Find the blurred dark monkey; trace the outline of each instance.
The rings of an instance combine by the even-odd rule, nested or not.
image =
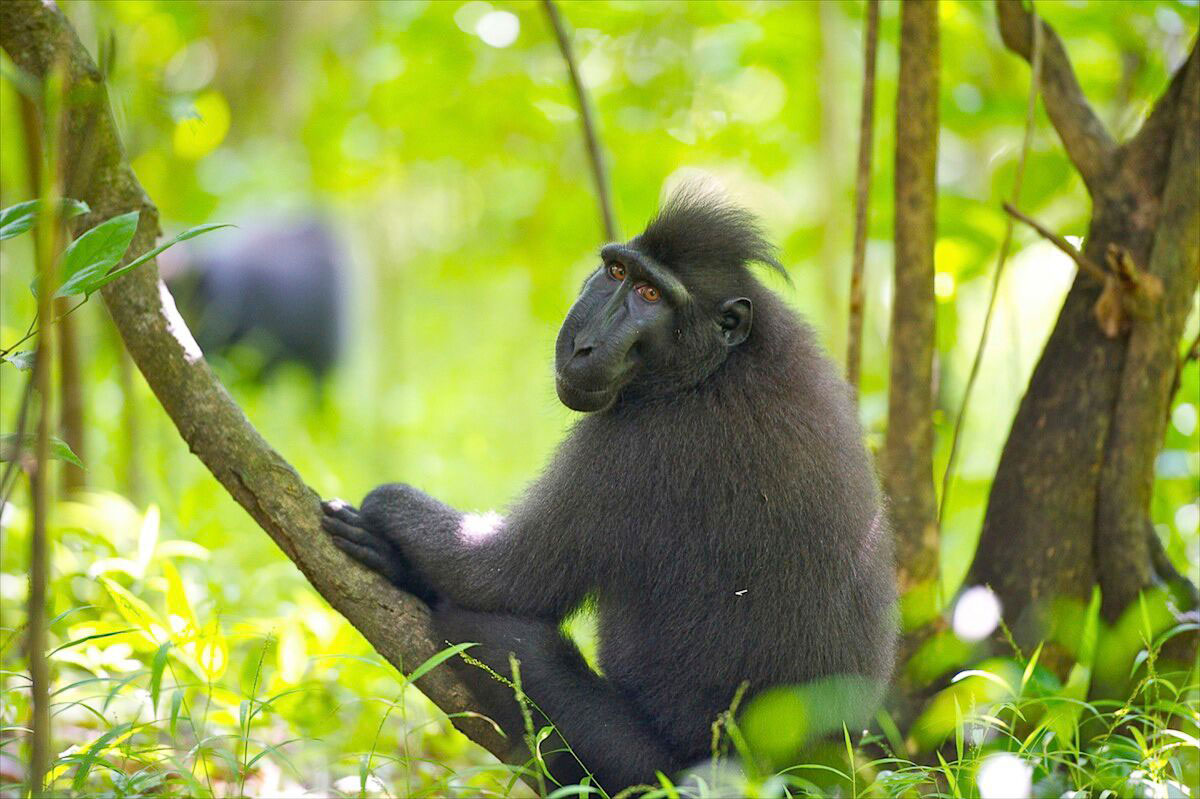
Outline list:
[[[267,381],[279,366],[290,363],[304,367],[319,383],[338,361],[344,316],[345,259],[330,225],[315,216],[279,221],[239,223],[239,228],[215,234],[211,246],[188,249],[171,258],[174,248],[163,255],[163,275],[205,356],[228,354],[238,344],[254,351],[261,358],[251,369],[253,379]]]

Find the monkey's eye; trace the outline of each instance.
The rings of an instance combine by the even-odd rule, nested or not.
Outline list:
[[[621,264],[617,263],[608,264],[607,271],[609,276],[618,281],[623,281],[626,276],[626,270]]]
[[[635,289],[641,297],[647,302],[652,303],[659,301],[661,297],[660,291],[654,286],[647,284],[643,284]]]

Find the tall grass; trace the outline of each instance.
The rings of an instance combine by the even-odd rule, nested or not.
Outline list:
[[[559,739],[517,681],[509,683],[526,711],[528,744],[535,755],[522,768],[498,764],[452,729],[449,719],[411,687],[412,681],[456,656],[470,660],[469,644],[447,648],[403,676],[374,656],[344,621],[312,596],[272,597],[269,577],[250,594],[222,595],[221,573],[212,552],[164,533],[157,509],[138,510],[114,495],[98,494],[57,508],[55,616],[50,624],[53,722],[58,744],[49,777],[52,791],[65,796],[169,797],[284,796],[529,796],[531,781],[550,797],[609,796],[599,784],[557,785],[544,768],[544,749]],[[623,791],[619,797],[980,797],[1187,797],[1200,782],[1200,685],[1196,669],[1165,671],[1161,648],[1188,625],[1153,634],[1152,613],[1143,606],[1126,694],[1116,699],[1088,699],[1093,661],[1097,658],[1097,623],[1088,623],[1065,681],[1043,663],[1043,649],[963,663],[905,735],[883,714],[871,730],[844,729],[811,742],[793,762],[782,763],[760,729],[740,727],[742,698],[714,723],[711,758],[678,778]],[[30,684],[20,650],[20,585],[0,585],[4,614],[0,678],[0,796],[25,796],[22,762]],[[5,520],[6,544],[20,539],[29,522],[26,511],[11,507]],[[803,720],[775,715],[777,727]],[[283,590],[292,591],[300,582],[281,579]]]

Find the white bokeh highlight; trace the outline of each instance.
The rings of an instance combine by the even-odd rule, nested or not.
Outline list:
[[[475,26],[475,33],[484,43],[496,48],[507,48],[515,42],[519,34],[520,26],[518,17],[513,13],[506,11],[489,11],[481,16]]]
[[[1185,535],[1190,535],[1196,532],[1200,527],[1200,503],[1190,503],[1179,507],[1174,515],[1175,525],[1179,532]]]
[[[1001,618],[1001,605],[999,600],[991,590],[985,586],[973,586],[962,593],[955,605],[952,617],[952,627],[955,634],[964,641],[973,642],[982,640],[990,635],[997,627]]]
[[[1032,764],[1014,755],[1007,753],[995,753],[986,757],[978,769],[977,782],[981,799],[1030,799],[1032,792]]]
[[[503,518],[493,510],[482,514],[472,513],[465,514],[460,524],[459,536],[465,543],[478,543],[489,539],[499,530],[503,523]]]
[[[1197,408],[1195,404],[1184,402],[1177,405],[1172,412],[1172,422],[1176,429],[1184,436],[1191,436],[1195,431],[1197,427]]]

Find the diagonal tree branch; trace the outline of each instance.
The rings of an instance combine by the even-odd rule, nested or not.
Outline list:
[[[1125,158],[1139,163],[1154,157],[1163,157],[1163,151],[1170,152],[1169,140],[1176,130],[1176,118],[1189,65],[1199,57],[1197,46],[1200,42],[1194,41],[1186,61],[1176,71],[1167,89],[1160,97],[1144,123],[1134,136],[1122,145],[1126,153]]]
[[[1048,24],[1038,18],[1042,33],[1043,59],[1039,86],[1047,113],[1059,136],[1070,159],[1081,175],[1090,193],[1095,196],[1104,177],[1112,169],[1117,146],[1083,94],[1061,40]],[[1022,0],[995,0],[998,23],[1003,42],[1012,51],[1029,61],[1032,53],[1033,27],[1035,16],[1025,9]]]
[[[258,433],[208,367],[151,262],[102,289],[105,302],[130,354],[191,450],[299,568],[317,591],[367,638],[379,654],[399,669],[411,670],[443,647],[430,630],[428,611],[423,604],[355,564],[332,545],[320,529],[319,497]],[[0,45],[19,68],[40,79],[58,59],[67,64],[70,106],[65,109],[67,167],[76,166],[66,181],[93,210],[81,224],[88,225],[122,212],[141,210],[140,222],[127,260],[151,249],[159,232],[157,212],[129,167],[116,132],[101,75],[62,12],[50,0],[3,0],[0,4]],[[417,682],[421,690],[448,714],[468,714],[475,706],[471,695],[446,669],[438,668]],[[458,716],[453,723],[469,737],[503,759],[513,763],[519,752],[488,722],[478,717]],[[85,173],[78,172],[80,162],[87,161]]]

